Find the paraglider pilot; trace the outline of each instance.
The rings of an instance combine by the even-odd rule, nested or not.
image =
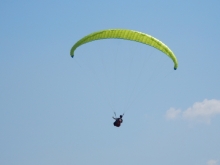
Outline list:
[[[122,120],[123,115],[119,115],[121,116],[118,118],[113,117],[114,120],[115,118],[115,122],[113,124],[114,126],[119,127],[120,127],[121,123],[123,122],[123,118]]]

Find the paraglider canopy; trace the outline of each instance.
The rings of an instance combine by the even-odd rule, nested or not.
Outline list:
[[[174,64],[174,70],[176,70],[178,66],[178,62],[176,57],[169,47],[159,40],[147,34],[140,32],[132,30],[122,29],[108,29],[106,30],[98,31],[90,34],[84,37],[75,43],[71,49],[70,52],[71,57],[74,57],[74,51],[80,46],[89,42],[102,39],[112,39],[110,38],[117,39],[122,39],[134,41],[138,42],[154,47],[159,50],[161,51],[171,58]]]

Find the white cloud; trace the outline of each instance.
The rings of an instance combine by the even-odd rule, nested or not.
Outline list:
[[[182,116],[186,119],[194,120],[194,119],[207,122],[209,123],[212,117],[218,114],[220,114],[220,101],[218,100],[208,100],[206,99],[202,102],[198,102],[194,103],[194,105],[183,112]]]
[[[207,122],[205,123],[210,123],[212,117],[216,116],[216,115],[220,114],[220,100],[214,100],[216,99],[208,100],[206,99],[202,102],[197,102],[187,109],[183,111],[179,110],[181,109],[170,108],[166,113],[166,118],[172,120],[178,118],[178,117],[187,120],[196,121]]]
[[[214,159],[210,160],[207,162],[207,165],[218,165],[218,161],[216,160],[212,160]]]
[[[175,119],[179,117],[181,113],[181,110],[180,109],[170,108],[166,113],[166,117],[167,119],[171,119],[171,120]]]

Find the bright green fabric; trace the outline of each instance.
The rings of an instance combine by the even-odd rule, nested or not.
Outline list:
[[[70,54],[73,58],[74,54],[74,50],[75,52],[76,48],[86,43],[97,40],[104,39],[108,39],[113,38],[118,39],[122,39],[134,41],[149,45],[163,52],[173,60],[174,64],[174,69],[176,70],[178,66],[178,62],[176,57],[172,51],[163,43],[157,39],[147,34],[136,31],[123,29],[107,29],[109,30],[104,30],[92,33],[84,37],[75,43],[73,47],[71,49]]]

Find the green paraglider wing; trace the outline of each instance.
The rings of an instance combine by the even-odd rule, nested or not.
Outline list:
[[[75,43],[71,49],[70,52],[71,57],[75,56],[74,55],[74,50],[75,52],[76,48],[86,43],[97,40],[104,39],[108,39],[112,38],[117,39],[122,39],[134,41],[149,45],[156,48],[164,53],[172,59],[174,63],[174,69],[176,70],[178,66],[178,62],[176,57],[172,51],[163,43],[159,40],[147,34],[140,32],[132,30],[120,29],[107,29],[109,30],[104,30],[92,33],[84,37]]]

